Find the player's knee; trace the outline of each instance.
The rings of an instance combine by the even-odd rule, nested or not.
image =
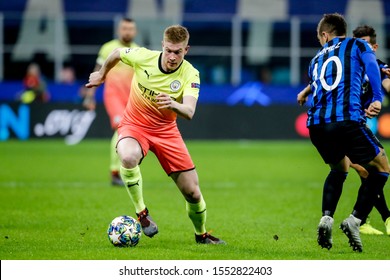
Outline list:
[[[387,165],[386,164],[381,172],[385,173],[390,174],[390,168],[388,164]]]
[[[383,171],[381,172],[390,173],[390,167],[389,162],[387,156],[386,157],[383,162]]]
[[[136,167],[139,163],[140,161],[139,156],[138,158],[135,154],[129,153],[127,153],[123,155],[120,155],[121,162],[123,166],[124,167],[129,169],[132,168]]]
[[[187,192],[183,195],[185,195],[185,199],[189,202],[192,203],[196,203],[200,201],[202,197],[201,192],[197,190],[198,188],[192,191]]]
[[[390,167],[387,156],[383,153],[381,153],[371,162],[370,167],[374,169],[375,171],[380,172],[390,173]]]
[[[379,172],[388,173],[389,175],[390,171],[390,166],[387,159],[384,161],[383,162],[378,169]]]

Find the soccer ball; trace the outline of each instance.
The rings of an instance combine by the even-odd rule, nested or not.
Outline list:
[[[122,247],[129,247],[127,246],[133,247],[137,245],[141,236],[141,226],[139,222],[134,218],[129,216],[124,215],[115,218],[109,225],[107,233],[108,233],[108,238],[111,243],[115,246]]]

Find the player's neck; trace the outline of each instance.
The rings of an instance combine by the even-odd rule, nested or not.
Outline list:
[[[344,35],[342,36],[330,36],[328,42],[336,38],[346,38],[346,36]]]
[[[130,46],[132,42],[133,41],[126,42],[120,39],[119,40],[122,45],[126,47],[130,47]]]

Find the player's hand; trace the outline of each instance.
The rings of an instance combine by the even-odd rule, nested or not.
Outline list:
[[[307,94],[303,91],[301,91],[297,96],[297,101],[300,106],[302,106],[307,102],[308,98],[306,95]]]
[[[89,77],[89,81],[85,86],[88,88],[96,87],[100,85],[104,82],[104,78],[100,72],[98,71],[91,73]]]
[[[366,116],[369,118],[372,118],[378,116],[378,115],[381,110],[381,102],[377,101],[375,101],[371,103],[367,109],[365,109]]]
[[[390,77],[390,68],[381,68],[382,73],[384,73],[389,79]]]
[[[94,97],[89,95],[86,95],[84,98],[82,105],[88,110],[95,110],[96,108],[96,101]]]
[[[159,109],[171,109],[171,110],[175,109],[177,102],[176,102],[173,100],[171,98],[168,94],[162,93],[161,93],[156,96],[156,97],[158,108]]]
[[[311,93],[311,90],[310,85],[307,85],[304,89],[299,92],[297,96],[297,101],[300,106],[302,106],[307,102],[308,98],[308,97]]]
[[[96,108],[95,92],[95,88],[86,88],[85,86],[81,86],[79,90],[79,94],[82,99],[82,106],[88,110],[95,110]]]

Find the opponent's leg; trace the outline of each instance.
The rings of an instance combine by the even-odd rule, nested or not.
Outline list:
[[[386,221],[390,216],[390,211],[387,205],[385,198],[383,189],[379,190],[377,199],[375,201],[374,206],[378,211],[380,214],[383,221]]]
[[[383,232],[375,228],[371,225],[369,216],[366,216],[368,217],[362,219],[360,225],[359,230],[361,234],[372,235],[383,235]],[[362,183],[359,189],[359,193],[362,189],[363,184],[367,177],[360,177]],[[368,177],[368,173],[367,171],[367,175]],[[379,197],[378,198],[379,200]]]
[[[387,205],[385,198],[383,189],[381,189],[378,194],[378,196],[375,201],[374,206],[378,211],[380,213],[381,217],[385,224],[386,232],[387,235],[390,235],[390,211]]]
[[[360,225],[359,230],[361,234],[374,235],[383,235],[383,232],[373,227],[370,222],[369,216],[367,216],[367,217],[361,220],[361,224]],[[367,170],[362,166],[358,164],[355,164],[351,162],[350,165],[359,174],[361,182],[360,190],[362,186],[364,181],[365,181],[369,174]],[[377,203],[379,208],[377,208],[380,213],[384,213],[385,209],[381,207],[383,207],[382,201],[380,202],[376,201],[375,206],[374,204],[375,208]],[[384,200],[384,198],[380,198],[378,195],[378,199]],[[386,204],[385,207],[387,208]],[[389,215],[390,217],[390,212]],[[385,218],[384,221],[386,220]]]
[[[321,219],[317,229],[318,233],[318,243],[322,248],[326,248],[329,250],[332,246],[332,238],[333,216],[335,211],[340,197],[342,192],[342,188],[348,172],[341,172],[337,170],[331,170],[326,179],[324,184],[322,204],[322,209],[323,215]]]
[[[366,220],[374,205],[378,205],[379,208],[384,207],[382,211],[387,208],[386,202],[380,197],[380,193],[383,192],[383,188],[387,180],[389,174],[384,172],[370,171],[370,173],[366,180],[364,180],[359,190],[358,195],[357,201],[354,207],[352,215],[362,220],[359,229],[361,233],[367,234],[371,234],[382,235],[382,232],[372,227]]]
[[[342,192],[343,184],[346,178],[348,173],[347,171],[349,167],[349,161],[346,157],[337,164],[331,165],[330,164],[331,170],[326,179],[324,184],[322,200],[322,217],[317,228],[318,237],[317,238],[318,243],[322,248],[326,248],[329,250],[332,246],[332,229],[334,220],[333,216],[336,210],[338,202],[340,198]]]
[[[384,221],[387,235],[390,235],[390,211],[387,205],[385,198],[383,189],[381,189],[380,191],[379,189],[378,195],[375,201],[374,206],[377,209],[381,216],[383,221]]]
[[[362,252],[363,248],[360,236],[359,228],[363,219],[365,219],[372,210],[377,192],[377,188],[384,185],[387,180],[388,173],[377,172],[369,170],[369,175],[365,181],[364,181],[359,190],[357,200],[354,207],[352,214],[341,223],[340,227],[347,237],[348,237],[350,246],[352,247],[354,251]]]
[[[377,188],[377,196],[374,205],[378,210],[382,217],[382,218],[385,222],[386,231],[387,235],[390,235],[390,213],[388,208],[386,202],[383,190],[385,185],[386,181],[382,182],[380,182]],[[388,158],[384,149],[380,147],[380,152],[377,156],[373,161],[374,165],[378,168],[378,172],[389,175],[390,171],[390,167],[389,163]]]
[[[389,176],[390,168],[386,154],[383,148],[379,148],[380,152],[378,154],[368,165],[370,166],[369,173],[367,179],[363,181],[361,188],[359,190],[358,197],[355,205],[353,215],[358,218],[362,219],[366,218],[372,209],[379,193],[383,190]]]
[[[339,199],[340,199],[343,187],[343,184],[348,174],[348,172],[341,171],[334,169],[331,170],[326,179],[324,185],[322,203],[322,208],[323,216],[327,215],[328,216],[333,217],[336,210]]]
[[[359,191],[356,203],[353,211],[351,215],[341,223],[340,227],[349,239],[349,242],[354,251],[362,252],[363,246],[360,238],[359,229],[362,219],[365,219],[371,211],[375,202],[376,197],[378,193],[384,186],[388,178],[390,169],[385,151],[379,147],[379,152],[375,158],[369,163],[370,168],[368,177],[363,183]]]

